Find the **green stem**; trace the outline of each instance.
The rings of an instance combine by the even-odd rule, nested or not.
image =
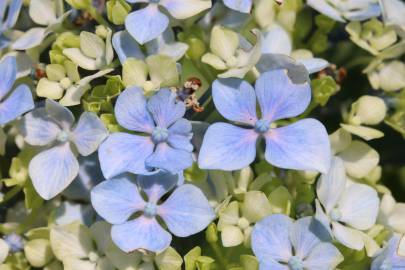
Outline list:
[[[221,266],[220,270],[221,269],[227,269],[227,265],[226,260],[224,256],[221,251],[221,249],[218,244],[218,242],[212,242],[210,243],[209,244],[213,251],[218,262]]]
[[[11,199],[21,191],[22,187],[19,185],[17,186],[15,186],[5,194],[0,203],[2,203],[2,204],[10,200]]]

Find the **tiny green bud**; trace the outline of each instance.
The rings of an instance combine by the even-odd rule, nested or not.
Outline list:
[[[353,107],[354,111],[354,116],[352,124],[360,124],[362,123],[368,125],[375,125],[379,123],[384,120],[387,111],[387,107],[385,103],[382,99],[378,97],[365,95],[359,98],[355,103]]]
[[[95,30],[96,35],[97,35],[103,39],[106,39],[108,34],[108,28],[103,25],[99,25],[97,26],[96,27],[96,32]]]
[[[74,8],[77,9],[87,9],[91,7],[92,5],[92,1],[90,0],[66,0],[66,2]]]
[[[215,223],[211,223],[207,228],[205,232],[206,240],[206,241],[210,243],[214,243],[218,241],[218,234],[217,227]]]
[[[196,61],[201,59],[202,55],[206,52],[206,46],[204,42],[200,39],[195,37],[191,37],[186,40],[186,42],[189,46],[189,48],[186,53],[187,56],[191,59]]]

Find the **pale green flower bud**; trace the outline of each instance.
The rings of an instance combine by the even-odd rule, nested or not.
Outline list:
[[[74,8],[77,9],[87,9],[91,7],[92,3],[92,1],[90,0],[66,0],[66,2]]]
[[[120,25],[125,23],[125,19],[131,10],[131,6],[123,0],[111,0],[106,3],[107,12],[107,16],[109,20],[113,23],[117,25]]]
[[[361,97],[354,103],[352,108],[354,111],[354,117],[349,121],[356,125],[362,124],[371,125],[376,125],[383,121],[386,115],[387,107],[385,103],[382,99],[378,97],[365,95]]]

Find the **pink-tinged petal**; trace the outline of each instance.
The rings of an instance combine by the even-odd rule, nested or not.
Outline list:
[[[111,234],[113,242],[121,249],[126,252],[130,252],[134,251],[138,249],[145,249],[152,252],[161,252],[167,248],[170,244],[172,238],[170,234],[161,227],[158,223],[155,218],[148,218],[144,216],[140,216],[140,217],[122,224],[118,225],[113,225],[111,230]]]
[[[76,158],[72,152],[68,143],[64,143],[53,147],[36,155],[29,163],[29,175],[36,190],[41,197],[48,200],[54,197],[65,189],[74,179],[77,175],[79,170],[79,164]]]
[[[281,214],[273,214],[256,223],[253,229],[251,237],[252,248],[254,253],[260,262],[265,262],[268,260],[282,261],[287,262],[292,255],[292,247],[290,242],[289,233],[292,227],[293,223],[292,219],[285,215]]]
[[[120,224],[126,221],[130,216],[138,211],[142,211],[146,203],[141,196],[137,186],[128,175],[122,175],[121,176],[104,181],[92,189],[91,194],[91,201],[94,208],[99,215],[112,224]]]
[[[300,170],[315,170],[325,173],[329,170],[331,155],[330,144],[327,132],[324,126],[318,121],[314,119],[304,119],[284,127],[272,129],[265,135],[266,143],[266,147],[265,158],[269,163],[281,168]]]
[[[17,70],[17,66],[15,57],[9,56],[7,56],[2,59],[0,63],[0,100],[4,98],[11,89],[16,79]]]
[[[215,123],[210,126],[206,132],[204,137],[202,146],[199,154],[198,161],[199,167],[203,169],[215,169],[226,170],[228,171],[241,169],[253,162],[256,156],[256,142],[258,138],[258,134],[252,129],[246,129],[225,123]]]
[[[213,100],[218,111],[227,119],[232,121],[244,123],[252,126],[257,122],[256,109],[256,96],[253,87],[247,82],[240,79],[230,78],[228,79],[219,79],[215,80],[212,86],[212,92]]]
[[[120,94],[117,100],[115,108],[115,115],[117,120],[119,124],[129,130],[151,133],[155,127],[152,117],[147,110],[147,101],[141,89],[137,87],[132,87],[127,89]]]
[[[89,112],[84,112],[81,116],[76,127],[74,129],[72,133],[72,139],[80,154],[84,156],[87,156],[96,151],[101,143],[108,135],[108,131],[101,120],[98,118],[96,114]]]
[[[145,168],[145,161],[153,152],[154,145],[149,137],[128,134],[126,133],[113,133],[102,143],[99,149],[99,158],[102,171],[105,178],[110,178],[125,172],[130,172],[136,174],[142,174],[150,172]]]
[[[215,214],[207,199],[201,191],[201,190],[192,185],[186,184],[177,188],[163,204],[158,207],[158,214],[164,221],[170,232],[179,237],[186,237],[197,233],[206,228],[211,221],[215,218]]]
[[[186,109],[184,103],[177,100],[175,93],[166,88],[160,90],[153,96],[149,100],[147,105],[148,109],[152,115],[155,122],[159,127],[168,127],[184,116]]]
[[[0,102],[0,125],[5,124],[15,119],[20,116],[24,113],[34,108],[34,104],[32,95],[30,90],[27,85],[19,85],[4,101]]]
[[[309,104],[311,99],[311,88],[307,82],[300,84],[294,84],[288,76],[287,74],[287,70],[273,70],[264,73],[257,79],[255,87],[256,93],[262,112],[262,118],[272,122],[278,120],[297,116],[305,111]]]
[[[158,144],[154,152],[145,160],[146,167],[151,169],[154,168],[163,169],[173,173],[179,172],[191,166],[193,161],[191,152],[180,149],[176,149],[172,147],[168,144],[164,142]]]

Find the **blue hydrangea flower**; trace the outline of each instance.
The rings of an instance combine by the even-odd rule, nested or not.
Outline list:
[[[381,251],[376,254],[374,258],[371,266],[371,270],[394,270],[405,269],[405,257],[398,254],[399,245],[400,245],[401,236],[398,234],[394,234],[391,238],[388,243]]]
[[[39,195],[45,199],[51,199],[65,189],[73,180],[78,175],[79,169],[79,164],[75,152],[83,156],[87,156],[95,152],[102,141],[108,136],[108,132],[101,120],[94,113],[84,112],[75,126],[73,125],[75,120],[73,114],[66,108],[54,101],[50,100],[46,100],[45,108],[39,108],[25,115],[22,124],[22,133],[26,142],[31,145],[38,146],[44,146],[48,148],[38,154],[30,161],[29,168],[29,175],[35,188]]]
[[[123,175],[103,182],[95,187],[91,193],[92,204],[98,214],[113,225],[111,231],[112,239],[117,246],[125,252],[129,252],[139,249],[145,249],[154,252],[160,252],[169,247],[172,238],[171,234],[164,230],[157,220],[158,216],[162,219],[170,232],[179,237],[187,237],[203,230],[216,217],[205,196],[197,187],[187,184],[177,187],[173,192],[164,202],[160,203],[161,197],[174,188],[179,180],[177,175],[164,172],[160,172],[153,175],[137,177],[138,186],[129,176]],[[141,192],[147,195],[147,201],[142,197]],[[137,213],[134,219],[129,218]]]
[[[147,3],[147,6],[131,13],[126,18],[125,25],[128,32],[135,38],[138,43],[143,44],[154,39],[164,32],[164,30],[169,26],[169,18],[159,10],[159,6],[164,8],[172,16],[177,19],[185,19],[193,16],[211,7],[211,0],[127,0],[127,2],[134,3]]]
[[[307,217],[294,221],[286,215],[280,214],[273,214],[256,223],[252,232],[252,249],[259,261],[260,266],[259,270],[317,270],[321,269],[324,270],[335,269],[338,264],[343,261],[343,257],[337,248],[331,244],[322,226],[311,217]]]
[[[22,0],[13,0],[11,1],[4,0],[0,1],[0,50],[8,46],[10,41],[7,37],[3,36],[5,32],[13,27],[17,21],[23,2]]]
[[[7,56],[2,59],[0,63],[0,125],[3,125],[15,119],[24,113],[34,108],[34,104],[32,95],[30,90],[28,86],[24,84],[20,85],[14,90],[12,88],[16,79],[17,73],[17,66],[15,57]]]
[[[234,10],[244,13],[250,13],[252,6],[253,1],[251,0],[223,0],[223,1],[225,5],[226,6],[231,9]]]
[[[297,84],[292,83],[287,74],[286,70],[274,70],[263,73],[256,82],[255,90],[248,82],[235,78],[219,79],[214,81],[212,89],[213,102],[220,113],[229,120],[240,123],[246,127],[240,127],[226,123],[215,123],[210,126],[205,134],[198,161],[200,168],[207,169],[236,170],[246,167],[253,162],[256,156],[256,143],[259,138],[264,138],[266,143],[265,158],[269,163],[282,168],[304,170],[316,170],[322,172],[327,172],[330,164],[330,145],[326,129],[320,122],[314,119],[303,119],[289,125],[277,128],[272,127],[272,123],[277,120],[296,116],[303,112],[310,103],[311,95],[309,83]],[[261,116],[257,117],[256,110],[256,96],[261,109]]]
[[[24,243],[23,238],[19,235],[15,233],[10,233],[12,234],[5,235],[3,239],[8,245],[11,252],[17,252],[21,251],[24,247]]]
[[[136,174],[148,174],[152,168],[157,168],[167,170],[171,172],[179,172],[192,165],[192,154],[193,146],[190,141],[192,136],[191,132],[192,128],[191,123],[183,117],[185,113],[185,106],[183,102],[177,102],[175,94],[168,89],[162,89],[156,94],[147,100],[143,94],[143,91],[137,87],[133,87],[126,90],[118,97],[115,108],[115,115],[117,120],[120,125],[129,130],[143,133],[146,135],[138,135],[120,132],[111,134],[105,142],[100,146],[99,153],[99,158],[102,171],[105,177],[109,178],[125,172],[130,172]]]

